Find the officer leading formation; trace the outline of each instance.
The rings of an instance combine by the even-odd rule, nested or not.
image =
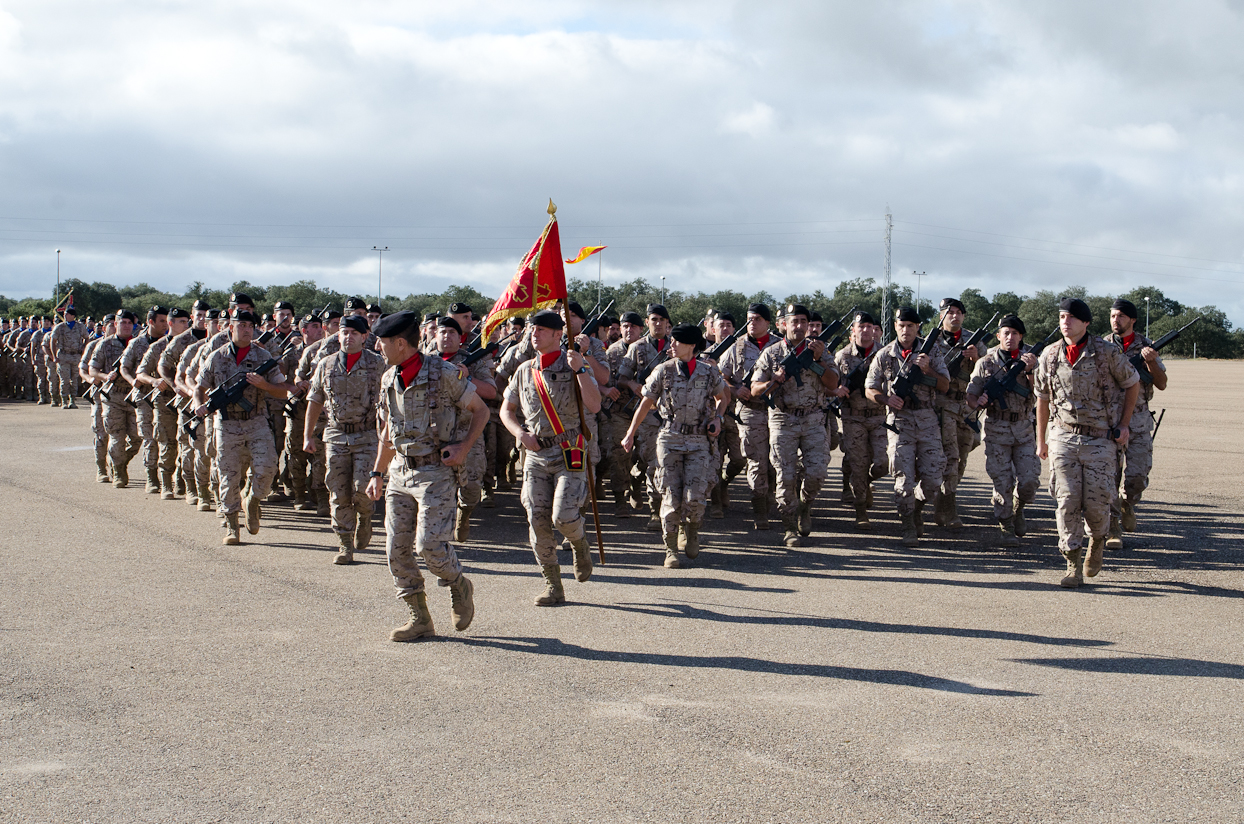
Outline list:
[[[970,452],[983,443],[1000,548],[1018,547],[1033,530],[1029,512],[1040,485],[1041,461],[1048,458],[1059,550],[1067,564],[1060,585],[1072,589],[1101,574],[1105,551],[1123,549],[1123,534],[1133,532],[1152,463],[1154,394],[1169,385],[1158,346],[1136,331],[1137,308],[1125,299],[1113,303],[1108,339],[1089,334],[1092,313],[1081,299],[1063,300],[1056,334],[1034,343],[1020,318],[971,319],[958,299],[943,299],[937,319],[926,325],[910,306],[897,309],[887,330],[862,311],[829,324],[804,305],[751,305],[737,332],[733,316],[710,314],[703,327],[672,322],[661,304],[591,317],[575,302],[499,325],[484,342],[474,333],[481,316],[463,303],[423,318],[407,310],[387,315],[357,298],[296,319],[288,302],[261,317],[249,296],[237,293],[226,309],[151,307],[142,321],[128,310],[81,322],[71,307],[57,324],[44,317],[8,318],[0,329],[0,396],[70,409],[88,399],[98,481],[125,489],[134,457],[140,457],[146,491],[219,516],[227,546],[260,532],[264,506],[292,498],[293,510],[325,521],[340,545],[332,563],[348,567],[371,542],[376,503],[382,500],[388,568],[410,619],[389,634],[395,642],[432,637],[435,627],[419,562],[449,591],[453,627],[466,631],[475,615],[475,590],[459,554],[470,545],[470,523],[516,485],[527,516],[529,542],[544,582],[533,604],[550,607],[567,601],[558,549],[568,552],[576,582],[589,582],[599,499],[614,501],[604,527],[648,508],[648,529],[662,536],[651,558],[671,570],[693,565],[712,541],[710,521],[727,516],[730,482],[744,474],[755,543],[769,543],[770,517],[780,518],[782,547],[805,547],[835,447],[841,451],[842,502],[853,510],[855,531],[870,533],[877,481],[891,475],[900,544],[917,548],[933,521],[952,533],[963,528],[958,490]]]

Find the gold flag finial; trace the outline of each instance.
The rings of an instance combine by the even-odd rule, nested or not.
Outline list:
[[[547,213],[551,216],[555,215],[557,207],[550,198],[549,205],[547,209]]]

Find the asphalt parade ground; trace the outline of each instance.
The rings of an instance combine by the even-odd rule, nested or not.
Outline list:
[[[75,411],[0,401],[0,822],[533,822],[993,822],[1238,822],[1244,819],[1244,550],[1240,469],[1244,462],[1244,362],[1175,361],[1154,407],[1168,409],[1157,438],[1151,487],[1123,551],[1108,554],[1101,576],[1077,591],[1062,590],[1051,499],[1043,485],[1022,549],[998,549],[981,449],[975,452],[959,496],[968,527],[956,534],[934,526],[920,549],[903,549],[885,480],[879,483],[872,535],[860,536],[841,503],[837,452],[807,547],[786,551],[779,531],[753,533],[743,478],[735,479],[728,519],[705,523],[703,553],[690,569],[665,570],[659,536],[643,531],[645,518],[602,515],[608,560],[585,585],[566,581],[568,605],[542,609],[530,603],[542,587],[516,490],[499,494],[497,509],[483,510],[461,555],[475,586],[476,618],[466,633],[454,633],[447,589],[430,586],[429,601],[441,638],[413,644],[390,643],[387,632],[406,620],[385,565],[382,531],[353,567],[333,566],[335,542],[325,520],[282,504],[265,505],[262,531],[237,547],[222,546],[217,516],[145,494],[137,479],[124,491],[96,483],[87,406]]]

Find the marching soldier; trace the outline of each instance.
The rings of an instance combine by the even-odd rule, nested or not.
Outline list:
[[[715,469],[710,498],[710,515],[715,518],[724,518],[729,506],[728,488],[731,481],[746,469],[747,463],[743,455],[737,412],[724,416],[721,436],[717,439],[721,454],[719,465]],[[714,334],[716,344],[722,342],[735,332],[735,319],[730,312],[722,312],[717,314],[713,321]],[[727,410],[734,404],[732,399],[727,405]],[[720,369],[720,364],[713,364]]]
[[[503,423],[526,450],[521,498],[527,511],[532,547],[547,584],[544,592],[534,600],[537,606],[551,606],[565,601],[553,529],[555,525],[573,548],[576,581],[587,581],[593,571],[581,509],[587,496],[586,471],[587,450],[574,387],[577,381],[585,416],[600,411],[599,389],[582,352],[560,348],[564,323],[558,313],[544,309],[531,317],[532,339],[538,355],[520,365],[507,387],[501,413]]]
[[[61,398],[62,408],[71,409],[77,408],[75,399],[79,393],[78,378],[78,367],[90,335],[84,323],[77,322],[77,311],[71,306],[66,308],[64,314],[65,320],[59,323],[53,328],[50,338],[50,345],[56,378],[56,392]]]
[[[617,518],[629,518],[632,510],[627,496],[631,491],[633,459],[630,452],[622,448],[622,441],[629,427],[631,415],[638,402],[627,387],[620,383],[620,369],[629,347],[644,336],[644,322],[637,312],[629,311],[621,314],[619,329],[621,337],[607,348],[605,358],[610,371],[609,381],[600,390],[602,396],[599,426],[602,453],[607,456],[611,485],[615,501],[615,514]]]
[[[190,313],[180,308],[174,308],[168,311],[168,331],[149,346],[141,359],[136,374],[140,392],[153,393],[148,402],[153,411],[153,436],[156,443],[157,461],[162,499],[173,500],[177,495],[174,476],[177,468],[177,411],[169,405],[175,398],[174,384],[159,373],[159,367],[164,353],[172,339],[186,332],[190,323]]]
[[[867,512],[873,503],[872,483],[888,473],[888,454],[886,420],[886,407],[871,400],[866,394],[865,383],[872,359],[880,347],[875,335],[876,323],[868,312],[857,312],[852,322],[849,344],[834,356],[842,381],[833,394],[841,399],[843,464],[850,469],[843,474],[849,477],[851,496],[856,512],[856,526],[860,529],[871,529]]]
[[[125,488],[128,483],[128,464],[141,448],[137,426],[136,411],[126,398],[133,388],[118,366],[132,339],[136,316],[128,310],[120,310],[115,317],[115,333],[101,340],[94,351],[89,366],[90,377],[102,383],[99,396],[103,403],[102,422],[109,441],[108,451],[112,478],[115,488]]]
[[[197,479],[194,470],[194,450],[188,436],[182,430],[182,426],[190,419],[184,408],[192,391],[186,391],[179,379],[178,370],[183,354],[192,344],[207,338],[207,313],[210,308],[206,302],[200,299],[195,301],[189,314],[189,327],[177,334],[173,333],[173,320],[170,314],[170,330],[156,366],[156,373],[166,386],[171,387],[171,400],[178,403],[177,407],[170,409],[172,416],[173,439],[177,452],[175,459],[176,475],[181,479],[176,492],[184,492],[189,505],[194,506],[198,504]]]
[[[168,326],[167,319],[168,309],[157,305],[148,310],[144,330],[133,337],[127,347],[121,363],[121,374],[132,387],[139,387],[138,372],[142,359],[150,345],[165,334]],[[159,454],[154,432],[154,410],[151,404],[136,399],[134,405],[138,429],[142,442],[142,459],[147,475],[146,492],[153,494],[159,494],[158,462]]]
[[[1130,432],[1125,449],[1121,449],[1116,484],[1121,487],[1112,504],[1111,522],[1105,548],[1112,549],[1123,549],[1122,533],[1134,531],[1136,527],[1135,508],[1148,485],[1152,461],[1154,419],[1149,406],[1154,396],[1154,390],[1165,391],[1168,379],[1165,367],[1157,350],[1153,348],[1153,342],[1135,330],[1138,313],[1136,306],[1130,301],[1119,299],[1114,302],[1111,311],[1111,324],[1113,332],[1109,340],[1119,346],[1129,359],[1139,353],[1152,380],[1145,380],[1142,375],[1141,386],[1129,428]]]
[[[19,328],[10,335],[10,349],[14,357],[16,382],[20,399],[30,401],[37,400],[33,369],[29,351],[29,343],[34,331],[37,320],[35,316],[19,317]]]
[[[161,360],[161,375],[168,381],[167,363],[176,358],[171,374],[175,388],[182,399],[179,407],[177,433],[180,450],[179,457],[182,475],[187,486],[187,500],[192,501],[200,512],[209,512],[214,510],[213,500],[214,496],[207,440],[213,436],[213,426],[202,426],[193,432],[186,427],[194,421],[193,403],[199,368],[201,364],[200,352],[219,331],[221,311],[208,308],[206,302],[199,300],[194,304],[191,329],[171,341]],[[184,347],[178,357],[177,350]]]
[[[296,373],[297,387],[303,387],[301,391],[303,399],[310,384],[310,379],[325,347],[331,342],[339,346],[337,341],[340,324],[343,318],[342,313],[331,309],[323,319],[323,336],[320,340],[307,345],[300,356]],[[329,496],[325,486],[326,462],[325,447],[322,437],[323,423],[319,423],[316,432],[316,453],[307,456],[310,466],[310,473],[308,481],[309,500],[314,500],[316,513],[322,517],[330,516]],[[305,415],[305,404],[295,404],[303,409]]]
[[[887,423],[896,428],[888,431],[888,454],[891,472],[894,476],[896,505],[902,526],[902,544],[909,547],[917,546],[924,533],[922,515],[924,504],[938,495],[945,469],[941,430],[935,409],[935,395],[949,387],[949,374],[944,361],[939,357],[917,353],[924,342],[919,336],[921,322],[916,310],[903,306],[895,314],[896,339],[875,354],[865,383],[866,393],[870,400],[888,408]],[[904,367],[910,370],[907,374],[915,385],[906,399],[895,393],[895,384],[904,374]]]
[[[92,430],[97,468],[97,482],[107,483],[112,481],[108,466],[108,436],[103,421],[103,407],[105,402],[98,391],[90,393],[92,416]],[[115,333],[114,315],[108,313],[103,320],[101,330],[102,337],[97,337],[87,342],[77,368],[79,376],[84,383],[98,388],[104,382],[97,378],[93,378],[90,372],[90,364],[95,351],[104,339]]]
[[[1022,394],[1007,390],[1000,403],[985,397],[985,386],[995,377],[999,378],[1016,359],[1023,360],[1026,366],[1016,381],[1020,388],[1031,390],[1031,373],[1037,364],[1037,357],[1022,348],[1026,327],[1016,315],[1009,315],[1000,322],[997,334],[999,345],[988,350],[986,356],[977,361],[967,390],[966,403],[970,409],[986,409],[983,435],[987,472],[993,484],[992,502],[994,515],[1000,526],[1002,547],[1016,547],[1027,532],[1023,509],[1034,500],[1040,479],[1041,463],[1036,453],[1033,420],[1035,397],[1030,390]]]
[[[747,308],[747,334],[740,337],[721,359],[720,369],[738,403],[741,445],[747,464],[747,481],[751,491],[754,526],[756,530],[768,530],[770,478],[774,471],[769,458],[770,448],[767,404],[765,400],[755,398],[750,389],[755,365],[762,351],[779,340],[778,336],[770,333],[772,314],[768,306],[761,303],[753,303]]]
[[[642,397],[643,384],[656,365],[672,357],[669,334],[671,324],[668,310],[662,304],[652,304],[647,307],[647,321],[649,333],[630,346],[618,369],[618,385],[624,387],[636,398]],[[651,516],[645,528],[649,531],[662,532],[660,513],[661,493],[656,478],[657,466],[656,441],[661,421],[649,418],[642,423],[635,436],[639,462],[644,469],[648,488],[647,495]]]
[[[799,547],[811,531],[811,509],[826,477],[829,458],[825,417],[825,393],[837,389],[838,373],[823,341],[807,338],[810,311],[802,304],[791,304],[785,309],[785,336],[761,353],[756,362],[750,392],[752,399],[771,395],[775,405],[769,414],[770,460],[776,471],[778,504],[785,531],[783,541],[787,547]],[[812,366],[802,373],[800,386],[781,364],[789,356],[798,356],[808,349],[812,352]],[[803,472],[801,493],[799,473],[800,466]]]
[[[675,359],[663,361],[652,372],[643,386],[643,396],[621,445],[628,453],[634,446],[636,433],[652,409],[657,408],[661,421],[656,450],[662,496],[661,517],[666,556],[663,566],[673,569],[682,568],[679,552],[679,531],[685,538],[685,551],[688,559],[695,559],[699,553],[698,533],[703,521],[706,497],[716,471],[709,441],[720,434],[730,393],[715,364],[695,357],[696,348],[706,345],[698,326],[680,324],[671,331]]]
[[[49,360],[44,343],[45,336],[49,335],[52,329],[51,318],[42,315],[35,326],[28,345],[29,358],[34,372],[37,389],[39,406],[51,404],[55,399],[55,405],[60,406],[60,399],[58,395],[53,399],[51,392],[51,381],[48,368]]]
[[[1067,573],[1059,584],[1073,589],[1100,572],[1112,501],[1117,487],[1118,448],[1127,446],[1131,416],[1140,391],[1139,376],[1122,350],[1087,331],[1093,315],[1083,300],[1068,298],[1060,303],[1059,326],[1063,338],[1060,344],[1044,348],[1035,375],[1037,402],[1037,448],[1040,457],[1050,459],[1052,493],[1056,499],[1060,548],[1067,561]],[[1091,537],[1088,559],[1082,557],[1086,523]]]
[[[963,357],[958,374],[951,375],[948,390],[938,393],[935,403],[941,427],[945,467],[940,495],[937,501],[936,520],[939,525],[959,530],[963,525],[957,511],[957,487],[966,469],[970,452],[980,443],[980,435],[967,420],[966,389],[975,364],[987,351],[983,342],[970,347],[965,346],[963,324],[967,313],[964,304],[958,299],[947,297],[942,300],[940,306],[942,313],[941,357],[947,366],[962,352]]]
[[[487,422],[489,412],[462,368],[447,363],[439,357],[422,355],[418,314],[402,310],[381,319],[375,330],[386,363],[392,367],[382,377],[379,414],[381,424],[380,447],[366,492],[375,502],[384,493],[387,561],[399,596],[409,608],[410,621],[390,633],[390,641],[411,641],[436,634],[427,604],[424,580],[413,553],[417,551],[433,575],[448,584],[456,630],[467,630],[474,616],[473,584],[464,574],[451,540],[456,496],[454,467],[461,465]],[[472,423],[466,437],[455,443],[459,415],[470,414]],[[386,469],[390,478],[387,489],[382,477]]]
[[[287,457],[287,470],[294,499],[294,509],[298,511],[314,511],[317,507],[314,494],[309,495],[311,486],[309,473],[310,459],[313,454],[304,451],[306,406],[303,402],[310,387],[310,378],[304,376],[302,365],[303,356],[324,338],[324,326],[319,313],[310,313],[300,320],[301,343],[289,350],[282,362],[282,372],[289,368],[288,374],[295,375],[295,381],[282,413],[288,420],[285,450]],[[309,361],[306,371],[308,375],[314,368]],[[320,450],[320,442],[317,436],[316,445]],[[317,424],[317,430],[322,431],[322,425]]]
[[[316,452],[315,431],[322,409],[328,409],[327,422],[323,431],[327,464],[326,477],[332,511],[332,528],[338,537],[341,548],[333,563],[342,565],[353,564],[353,552],[365,550],[370,543],[374,505],[366,490],[369,481],[368,474],[375,464],[378,446],[376,411],[385,360],[373,351],[363,349],[370,330],[365,318],[353,315],[342,322],[339,333],[341,341],[339,352],[318,362],[308,391],[303,433],[303,451]]]

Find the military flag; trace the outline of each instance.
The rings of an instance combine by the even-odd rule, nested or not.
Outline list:
[[[487,341],[492,331],[510,317],[526,315],[551,306],[567,297],[566,281],[554,204],[550,200],[548,209],[549,219],[541,235],[530,250],[520,261],[517,271],[504,294],[496,301],[482,325],[480,340]]]

